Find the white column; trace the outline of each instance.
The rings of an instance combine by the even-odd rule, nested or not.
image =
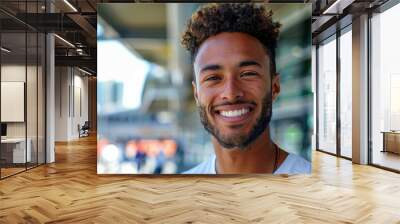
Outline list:
[[[46,59],[47,63],[46,72],[46,115],[47,115],[46,120],[46,163],[50,163],[55,162],[55,147],[54,143],[55,127],[55,52],[54,54],[55,49],[54,34],[47,34],[46,39]]]
[[[54,34],[50,33],[46,35],[46,95],[46,163],[51,163],[55,162],[55,146],[54,142],[55,130],[55,43]],[[46,12],[54,12],[54,6],[50,1],[46,1]]]
[[[353,97],[352,104],[352,159],[354,163],[361,164],[368,164],[368,80],[368,60],[367,62],[368,54],[368,15],[361,15],[360,17],[353,19],[352,30],[353,34],[352,35],[352,74],[353,72],[352,81],[352,93]]]

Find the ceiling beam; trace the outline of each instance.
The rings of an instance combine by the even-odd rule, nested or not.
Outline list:
[[[88,34],[90,38],[95,38],[96,36],[96,30],[82,15],[78,14],[68,14],[67,16],[72,20],[79,26]]]
[[[55,65],[58,66],[73,66],[86,67],[92,70],[92,71],[96,71],[97,66],[97,62],[96,57],[86,56],[55,56]]]

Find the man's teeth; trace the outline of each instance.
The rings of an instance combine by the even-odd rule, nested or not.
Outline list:
[[[225,111],[221,111],[220,114],[225,117],[234,117],[241,116],[249,112],[249,109],[246,109],[244,108],[239,110]]]

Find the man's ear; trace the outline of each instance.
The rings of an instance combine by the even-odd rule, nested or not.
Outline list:
[[[278,96],[280,92],[280,76],[278,73],[274,75],[272,79],[272,101],[275,101]]]
[[[196,105],[199,106],[198,100],[197,89],[195,81],[192,81],[193,94],[196,102]]]

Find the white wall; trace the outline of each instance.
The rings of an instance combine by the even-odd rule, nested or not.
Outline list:
[[[1,81],[4,82],[11,81],[26,82],[25,78],[26,74],[26,70],[27,68],[29,82],[28,83],[29,85],[27,89],[27,103],[29,108],[27,108],[27,119],[29,123],[28,126],[28,137],[30,137],[29,134],[35,132],[36,137],[36,123],[37,115],[32,111],[36,112],[37,101],[36,96],[36,80],[32,80],[31,74],[36,74],[36,67],[32,66],[25,67],[25,65],[1,65]],[[7,122],[7,137],[25,137],[25,122]],[[7,108],[2,108],[2,110],[7,110]]]
[[[83,125],[85,121],[88,121],[88,78],[80,75],[76,75],[76,71],[75,69],[74,82],[74,95],[74,101],[75,99],[73,111],[76,111],[73,113],[72,126],[71,135],[73,136],[77,136],[79,135],[78,130],[77,128],[78,124]]]
[[[1,66],[1,82],[24,82],[26,85],[26,104],[22,108],[22,113],[26,113],[27,116],[25,121],[19,122],[5,122],[7,125],[7,137],[12,138],[24,138],[25,134],[30,141],[31,154],[34,162],[36,162],[36,158],[39,158],[39,164],[44,162],[44,150],[45,145],[44,138],[45,133],[44,128],[45,124],[43,108],[44,109],[44,88],[42,68],[34,66],[27,66],[19,64],[5,64]],[[13,113],[11,108],[1,108],[1,110]],[[7,97],[2,94],[2,98]],[[38,150],[39,156],[37,157],[37,152]]]
[[[78,124],[83,125],[88,119],[88,78],[82,75],[85,75],[75,68],[69,67],[56,67],[56,76],[55,107],[55,141],[68,141],[76,139],[79,137],[78,128]]]
[[[56,67],[55,70],[55,128],[55,141],[64,141],[68,140],[68,122],[67,124],[69,114],[68,113],[68,102],[69,98],[68,93],[68,87],[70,82],[70,78],[68,75],[68,67]]]
[[[1,68],[1,81],[18,81],[25,82],[25,76],[26,72],[25,69],[26,69],[24,64],[24,66],[20,65],[2,65]],[[10,123],[7,123],[7,137],[25,137],[25,123],[23,122],[14,122]],[[1,108],[1,110],[6,110],[6,108]]]

